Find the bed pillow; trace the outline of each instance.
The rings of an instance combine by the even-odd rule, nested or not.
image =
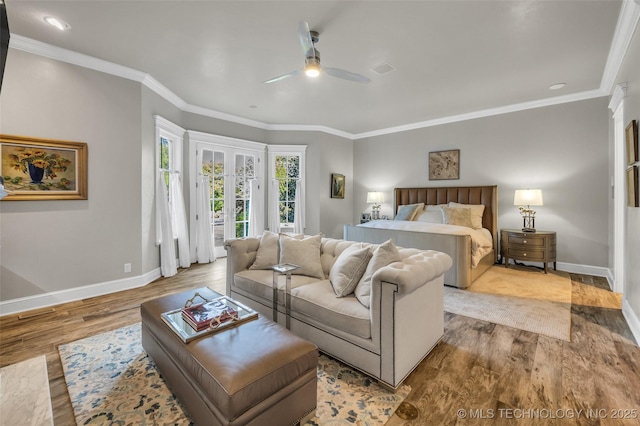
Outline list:
[[[422,212],[424,207],[424,203],[417,203],[419,204],[401,205],[398,207],[398,211],[394,219],[399,221],[401,220],[405,221],[409,221],[413,220],[417,213]]]
[[[479,229],[483,227],[482,225],[483,215],[485,209],[485,205],[477,205],[465,204],[450,202],[449,207],[463,208],[467,208],[471,210],[471,219],[474,229]]]
[[[473,224],[471,218],[471,210],[468,208],[460,208],[443,206],[442,211],[444,224],[463,226],[473,228]]]
[[[427,205],[422,213],[419,213],[414,219],[414,221],[429,223],[436,223],[443,224],[443,215],[441,207],[447,205]]]
[[[278,234],[268,231],[264,231],[260,240],[256,255],[256,259],[248,269],[269,269],[274,265],[278,264],[278,260],[279,238]]]
[[[376,271],[394,262],[402,260],[400,254],[397,248],[394,244],[391,239],[389,239],[377,247],[374,251],[372,256],[362,277],[355,288],[354,293],[356,297],[362,305],[368,308],[370,307],[371,285],[373,276]]]
[[[367,246],[363,247],[359,244],[353,244],[342,252],[338,257],[332,267],[329,274],[329,278],[337,297],[343,297],[352,293],[362,277],[372,256],[371,249]]]
[[[304,275],[322,279],[326,279],[323,272],[320,258],[321,234],[305,238],[301,240],[282,234],[279,239],[280,245],[280,263],[287,263],[294,264],[301,267],[291,272],[295,275]]]

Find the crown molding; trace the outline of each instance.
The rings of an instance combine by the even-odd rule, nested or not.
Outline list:
[[[640,0],[630,1],[632,0],[623,0],[620,12],[602,78],[600,88],[609,95],[614,87],[615,81],[636,28],[640,19]]]
[[[613,91],[608,107],[614,114],[620,104],[626,96],[627,86],[627,82],[621,83],[616,85]]]
[[[299,131],[322,132],[351,140],[367,138],[486,117],[571,102],[595,98],[609,95],[613,89],[614,83],[640,18],[640,0],[623,0],[620,13],[599,89],[562,96],[504,106],[413,123],[355,134],[320,125],[276,124],[271,124],[190,104],[185,101],[150,75],[137,70],[15,34],[11,34],[9,47],[19,50],[103,72],[139,82],[183,111],[265,130],[284,131]]]
[[[510,105],[445,117],[399,126],[382,129],[374,131],[361,133],[354,135],[354,139],[358,139],[367,138],[423,128],[436,126],[475,119],[499,115],[526,110],[590,99],[607,96],[607,94],[599,89],[588,91],[573,94]]]

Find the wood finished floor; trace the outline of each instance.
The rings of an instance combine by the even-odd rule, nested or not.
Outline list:
[[[386,425],[472,425],[476,424],[565,425],[640,425],[638,418],[620,420],[611,418],[615,413],[634,417],[634,413],[614,410],[636,410],[636,417],[640,417],[640,351],[621,313],[619,296],[611,292],[604,278],[572,274],[572,318],[571,343],[532,333],[445,312],[445,334],[442,341],[406,380],[413,389],[407,400],[419,409],[418,418],[406,421],[395,415]],[[41,355],[46,354],[55,425],[75,425],[72,410],[57,349],[59,345],[140,321],[139,305],[148,299],[193,288],[207,286],[224,293],[225,260],[221,259],[210,265],[196,265],[170,278],[163,278],[141,288],[59,305],[51,313],[46,309],[22,314],[0,317],[0,367]],[[547,417],[539,420],[530,418],[536,414]],[[465,417],[457,414],[464,409]]]

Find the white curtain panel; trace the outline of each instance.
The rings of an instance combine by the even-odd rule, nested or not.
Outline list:
[[[302,200],[304,200],[303,186],[301,180],[297,180],[296,183],[295,207],[294,214],[294,233],[304,233],[305,223],[305,215],[304,206]]]
[[[171,213],[172,225],[174,236],[178,241],[179,266],[187,269],[190,265],[189,240],[186,212],[180,175],[175,173],[171,173],[169,179],[171,206]]]
[[[272,179],[269,194],[269,209],[268,220],[269,230],[274,233],[279,233],[280,229],[280,221],[278,205],[279,203],[279,181],[276,179]]]
[[[163,174],[159,172],[158,177],[156,194],[157,198],[157,206],[160,219],[160,244],[161,266],[161,272],[162,276],[169,277],[177,274],[177,268],[175,252],[175,246],[169,208],[168,197]]]
[[[209,263],[216,260],[214,253],[214,243],[212,231],[212,212],[209,194],[210,188],[210,178],[206,175],[199,178],[196,203],[198,217],[196,231],[196,259],[198,263]]]
[[[259,218],[264,215],[260,198],[259,185],[258,179],[253,179],[249,181],[250,185],[249,208],[249,226],[248,237],[255,237],[263,233],[263,229],[260,229]]]

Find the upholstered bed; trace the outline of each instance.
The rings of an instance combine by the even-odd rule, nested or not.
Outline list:
[[[465,289],[478,277],[496,262],[498,246],[497,211],[497,186],[488,186],[403,188],[395,188],[394,195],[396,218],[401,216],[399,214],[406,206],[424,203],[424,209],[415,212],[414,220],[378,220],[355,226],[344,225],[344,240],[381,243],[391,238],[398,246],[436,250],[449,254],[454,260],[453,266],[444,276],[445,284]],[[459,208],[484,205],[480,226],[478,216],[475,230],[471,227],[452,225],[448,222],[431,224],[421,220],[421,215],[428,219],[429,213],[440,212],[439,207],[455,207],[444,211],[451,212]]]

